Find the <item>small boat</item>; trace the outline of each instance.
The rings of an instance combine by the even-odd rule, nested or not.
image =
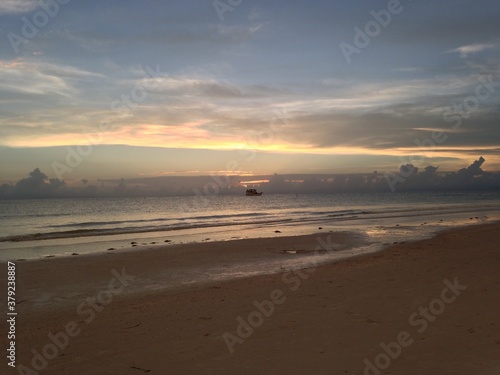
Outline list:
[[[246,192],[246,196],[261,196],[262,194],[262,192],[257,192],[257,190],[255,189],[247,189]]]

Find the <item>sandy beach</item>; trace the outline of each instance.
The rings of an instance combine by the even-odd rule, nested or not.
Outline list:
[[[304,270],[284,269],[281,273],[192,285],[184,284],[170,290],[147,286],[151,280],[169,282],[158,277],[167,264],[173,270],[196,264],[211,265],[210,251],[217,251],[229,263],[234,256],[250,257],[255,249],[283,256],[285,250],[304,252],[314,250],[318,236],[285,237],[187,245],[182,250],[141,252],[111,252],[105,255],[58,258],[16,263],[16,369],[7,366],[8,359],[4,358],[2,373],[11,374],[89,375],[198,374],[456,374],[492,375],[500,373],[500,294],[498,234],[500,223],[472,226],[443,232],[431,239],[395,245],[381,252]],[[1,272],[1,285],[7,286],[6,272]]]

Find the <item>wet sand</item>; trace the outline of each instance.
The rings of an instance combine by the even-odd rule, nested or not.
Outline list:
[[[251,257],[255,250],[269,252],[274,256],[284,256],[283,250],[312,251],[317,245],[317,236],[285,237],[270,239],[231,241],[232,253],[227,243],[193,244],[173,257],[169,251],[158,251],[53,259],[17,263],[16,364],[25,366],[40,374],[283,374],[500,374],[500,280],[498,273],[500,258],[497,223],[446,231],[431,239],[395,245],[382,252],[304,270],[285,270],[281,273],[191,285],[168,289],[147,288],[149,282],[166,267],[183,269],[189,264],[211,265],[210,249],[220,252],[229,263],[237,256]],[[49,305],[36,300],[42,292]],[[11,373],[24,373],[8,368],[5,358],[3,366]],[[0,282],[7,285],[3,271]]]

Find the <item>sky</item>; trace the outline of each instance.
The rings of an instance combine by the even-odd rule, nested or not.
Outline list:
[[[483,170],[500,171],[500,3],[496,0],[471,1],[461,0],[384,1],[362,0],[345,1],[183,0],[174,1],[136,0],[83,1],[75,0],[0,0],[0,183],[14,183],[38,168],[49,178],[77,181],[84,179],[142,178],[164,176],[299,174],[360,173],[398,171],[401,165],[434,166],[443,171],[464,169],[481,156],[486,159]]]

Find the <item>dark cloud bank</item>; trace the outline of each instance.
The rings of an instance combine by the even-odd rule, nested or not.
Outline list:
[[[185,177],[175,176],[165,177],[90,181],[83,179],[76,184],[50,178],[37,168],[29,173],[29,177],[19,180],[15,185],[6,184],[0,185],[0,199],[53,198],[146,196],[175,196],[196,195],[243,194],[246,188],[243,183],[250,180],[254,181],[261,180],[267,181],[253,185],[246,184],[251,187],[256,187],[266,193],[320,193],[418,191],[465,191],[500,190],[500,172],[488,172],[482,169],[485,159],[481,157],[469,166],[456,172],[440,173],[437,167],[430,166],[420,169],[410,164],[400,166],[399,171],[384,174],[376,172],[369,174],[313,175],[268,175],[247,177],[235,176],[207,176]]]

